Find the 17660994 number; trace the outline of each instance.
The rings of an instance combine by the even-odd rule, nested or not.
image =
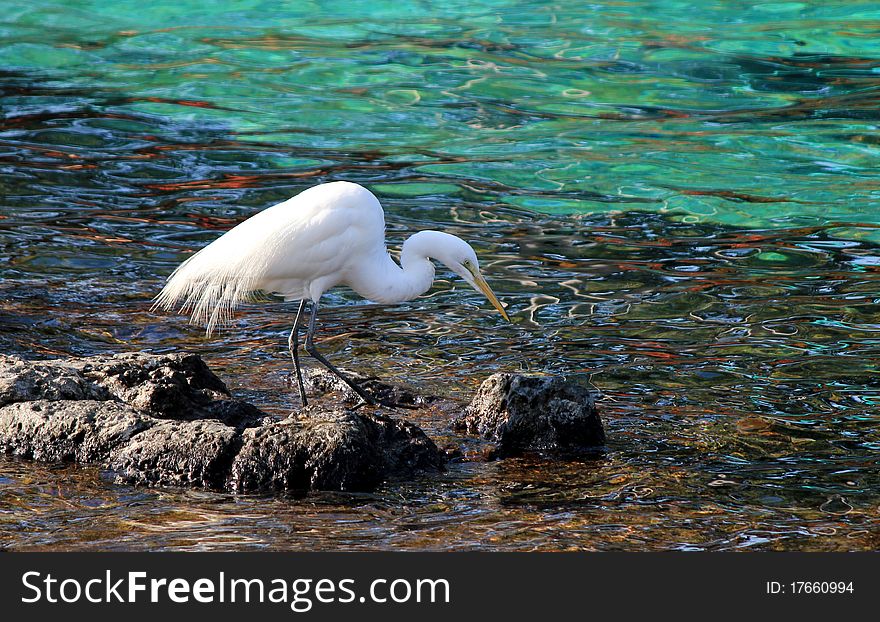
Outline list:
[[[793,581],[789,583],[783,583],[775,581],[767,581],[766,586],[767,594],[850,594],[854,593],[854,587],[853,582],[839,581]]]

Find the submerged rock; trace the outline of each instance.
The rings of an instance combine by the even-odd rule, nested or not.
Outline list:
[[[377,378],[367,376],[354,372],[343,370],[345,374],[355,381],[371,395],[382,401],[405,406],[423,406],[428,405],[440,399],[436,396],[426,396],[403,386],[384,382]],[[312,368],[304,371],[303,378],[305,388],[311,394],[323,394],[332,393],[338,396],[343,403],[354,405],[360,403],[361,399],[348,385],[337,376],[322,368]],[[296,380],[291,373],[290,381],[291,385],[295,385]]]
[[[34,362],[0,355],[0,451],[30,459],[96,463],[115,472],[117,480],[134,484],[190,486],[239,491],[370,490],[386,479],[408,478],[420,472],[443,470],[443,454],[416,425],[376,413],[358,412],[331,407],[311,408],[281,422],[246,402],[232,399],[225,385],[196,354],[159,355],[132,353],[121,355]]]
[[[550,376],[528,376],[497,372],[484,381],[462,417],[454,422],[453,427],[480,436],[497,444],[496,456],[515,455],[524,451],[575,451],[600,447],[605,444],[605,432],[591,392],[583,386],[560,377]]]

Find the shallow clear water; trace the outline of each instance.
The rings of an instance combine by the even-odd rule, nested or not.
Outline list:
[[[387,486],[372,495],[316,494],[297,500],[112,486],[97,470],[0,458],[0,546],[16,548],[569,549],[876,549],[880,543],[880,182],[876,173],[880,144],[880,6],[873,2],[643,2],[302,2],[283,9],[275,2],[33,2],[0,11],[0,275],[0,349],[31,356],[188,348],[201,353],[237,393],[278,414],[293,408],[285,346],[293,309],[278,302],[249,306],[231,330],[207,340],[181,316],[150,314],[150,302],[167,274],[189,253],[248,216],[315,183],[343,178],[367,184],[385,204],[392,245],[420,228],[442,228],[474,241],[491,282],[510,310],[515,325],[504,325],[483,301],[445,273],[429,297],[389,308],[363,304],[345,290],[329,295],[321,345],[338,363],[464,397],[493,370],[522,370],[576,373],[600,391],[610,444],[603,458],[557,462],[534,457],[490,463],[461,460],[443,477]],[[438,442],[477,447],[452,433],[443,412],[412,415]]]

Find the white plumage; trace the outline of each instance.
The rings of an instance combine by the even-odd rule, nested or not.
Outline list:
[[[399,266],[388,254],[384,238],[384,213],[377,198],[362,186],[348,182],[333,182],[312,187],[290,199],[261,211],[233,228],[185,261],[172,273],[156,300],[156,306],[169,310],[178,305],[191,315],[192,321],[206,324],[208,334],[228,319],[239,304],[258,291],[277,294],[287,299],[313,302],[309,338],[313,331],[319,300],[325,291],[338,285],[347,285],[365,298],[384,304],[411,299],[429,290],[434,278],[433,259],[441,261],[487,297],[507,320],[507,315],[481,274],[477,257],[470,245],[454,235],[436,231],[422,231],[408,238],[402,247]],[[302,304],[291,337],[291,352],[299,376],[299,368],[295,345]],[[338,374],[321,356],[311,353]]]
[[[353,262],[385,251],[384,240],[384,213],[377,199],[365,188],[349,182],[335,182],[312,187],[290,199],[261,211],[238,225],[182,263],[172,274],[156,301],[159,307],[169,309],[182,302],[182,311],[190,312],[194,322],[206,323],[209,335],[217,325],[226,321],[238,305],[256,291],[279,294],[287,300],[311,299],[316,301],[324,291],[343,281]]]

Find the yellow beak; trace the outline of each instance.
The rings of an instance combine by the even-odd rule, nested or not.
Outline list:
[[[477,271],[471,272],[473,279],[473,284],[476,289],[485,295],[490,302],[501,314],[506,321],[511,322],[505,310],[483,276]]]

